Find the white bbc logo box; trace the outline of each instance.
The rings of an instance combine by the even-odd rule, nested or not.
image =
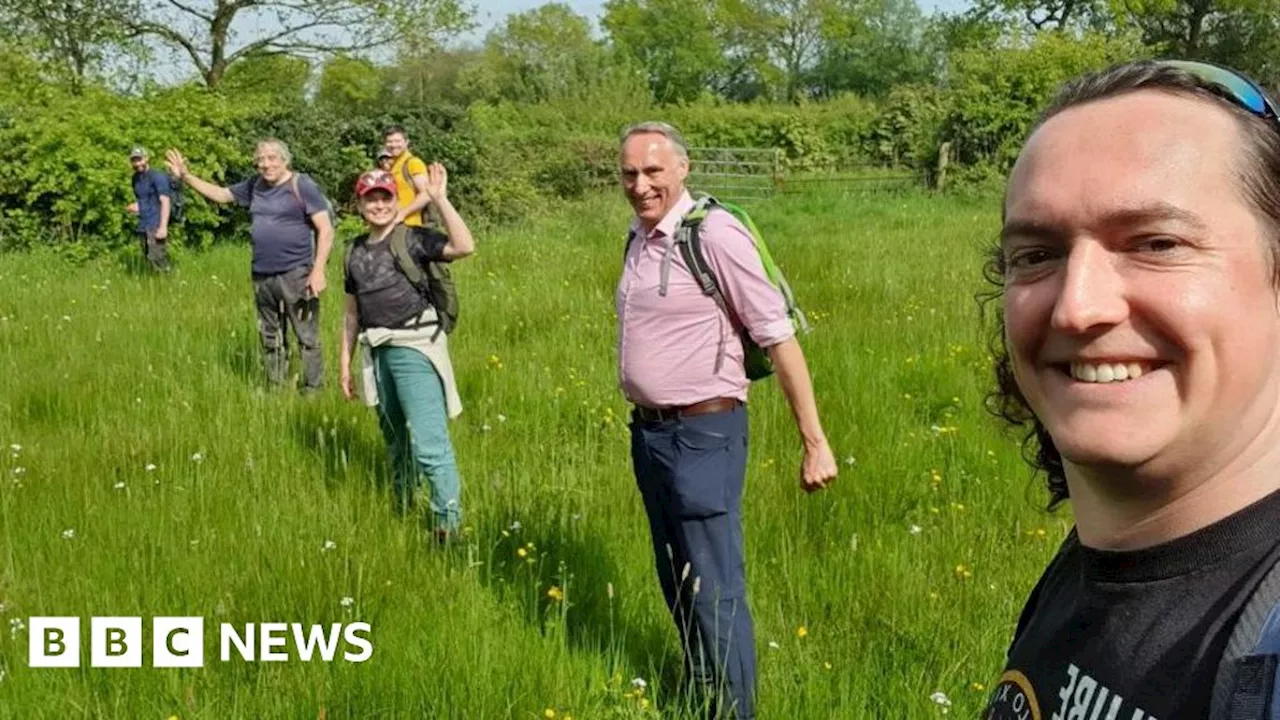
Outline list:
[[[90,620],[89,646],[91,667],[116,668],[140,668],[143,663],[143,648],[146,641],[141,617],[95,617]],[[75,668],[81,665],[81,619],[77,617],[31,617],[29,623],[29,666],[35,668]],[[204,617],[157,617],[152,619],[152,666],[161,668],[202,667],[204,663]]]

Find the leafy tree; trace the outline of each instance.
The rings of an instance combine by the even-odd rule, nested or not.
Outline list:
[[[1113,25],[1114,9],[1106,0],[979,0],[975,7],[988,11],[998,12],[1032,30],[1044,30],[1089,29],[1102,32]]]
[[[440,104],[465,107],[477,98],[494,96],[491,84],[476,77],[484,69],[484,51],[472,47],[453,49],[443,49],[435,47],[419,48],[405,47],[392,67],[384,68],[384,83],[388,102],[407,104],[412,107],[423,107]]]
[[[222,82],[222,91],[229,96],[255,97],[290,107],[300,107],[305,103],[306,85],[311,72],[311,63],[305,59],[280,54],[260,52],[248,55],[229,68]]]
[[[1214,61],[1269,78],[1276,78],[1275,60],[1277,20],[1280,16],[1280,0],[1116,0],[1114,9],[1121,22],[1139,30],[1144,44],[1163,55]]]
[[[825,93],[851,92],[871,96],[883,96],[896,86],[929,81],[937,74],[936,57],[931,53],[923,28],[927,25],[915,0],[833,0],[824,14],[822,32],[824,42],[813,73],[815,86]]]
[[[315,103],[326,113],[338,117],[351,117],[371,114],[377,110],[384,96],[384,71],[367,60],[345,56],[336,56],[326,63],[321,73]]]
[[[716,0],[607,0],[602,22],[614,47],[635,59],[647,75],[654,98],[660,102],[679,102],[692,100],[707,90],[715,91],[722,87],[730,69],[722,28],[717,22]]]
[[[958,162],[969,165],[987,165],[1003,172],[1016,157],[1019,144],[1055,91],[1068,80],[1084,73],[1143,56],[1149,53],[1130,35],[1113,36],[1093,33],[1042,32],[1025,37],[1015,36],[995,47],[964,49],[951,55],[949,110],[941,128],[941,140],[952,141]]]
[[[219,87],[231,64],[256,54],[269,53],[304,55],[365,51],[403,41],[422,40],[467,27],[470,12],[456,0],[135,0],[150,3],[135,15],[124,18],[125,26],[136,35],[154,38],[185,53],[199,72],[207,87]]]
[[[0,23],[11,36],[25,38],[31,50],[44,62],[57,69],[69,81],[74,92],[79,92],[86,81],[100,67],[105,55],[125,44],[126,31],[122,19],[132,6],[133,0],[0,0]]]
[[[553,2],[525,12],[509,16],[505,23],[487,36],[482,62],[468,77],[469,88],[479,97],[489,100],[507,100],[519,102],[550,102],[566,100],[589,101],[622,89],[634,96],[648,96],[648,88],[642,83],[636,83],[637,68],[626,55],[613,51],[594,38],[587,18],[576,14],[565,4]]]
[[[485,62],[492,68],[499,92],[509,100],[537,101],[570,95],[571,89],[589,82],[588,72],[599,66],[604,50],[591,38],[591,29],[587,19],[575,13],[564,3],[551,2],[526,12],[510,15],[502,26],[489,33],[485,42]]]
[[[833,0],[752,0],[752,8],[759,16],[759,25],[770,56],[780,68],[782,79],[781,95],[788,99],[810,94],[808,84],[810,72],[824,51],[823,19],[836,13]]]

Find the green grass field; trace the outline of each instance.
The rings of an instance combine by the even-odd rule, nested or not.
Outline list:
[[[480,235],[478,253],[456,269],[463,306],[452,349],[466,410],[452,427],[463,479],[468,541],[445,550],[426,545],[416,524],[391,515],[383,446],[371,409],[341,400],[336,381],[342,269],[335,257],[322,309],[330,384],[322,398],[263,390],[245,246],[182,254],[173,276],[150,278],[113,259],[76,267],[46,255],[0,257],[0,683],[0,718],[545,718],[680,718],[678,644],[657,588],[641,505],[629,467],[625,404],[616,385],[613,297],[628,209],[614,193],[556,217]],[[991,372],[974,296],[981,289],[982,250],[998,231],[997,203],[917,195],[782,197],[753,211],[816,328],[802,340],[841,475],[832,490],[808,497],[798,487],[799,439],[775,379],[755,384],[751,398],[751,450],[745,507],[750,598],[757,626],[761,718],[937,718],[947,709],[930,698],[944,692],[951,717],[973,717],[984,706],[1023,600],[1070,524],[1069,513],[1045,514],[1043,489],[1020,459],[1018,443],[981,409]],[[371,623],[374,654],[367,663],[219,661],[218,623]],[[141,669],[88,669],[88,619],[93,616],[143,616],[148,660]],[[49,615],[80,616],[86,645],[80,670],[27,667],[28,618]],[[186,670],[150,668],[150,617],[201,616],[206,621],[205,668]]]

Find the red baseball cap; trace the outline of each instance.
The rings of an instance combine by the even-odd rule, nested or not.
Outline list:
[[[363,173],[358,179],[355,186],[356,196],[363,196],[374,190],[384,190],[395,196],[397,192],[395,180],[388,172],[381,170],[373,170]]]

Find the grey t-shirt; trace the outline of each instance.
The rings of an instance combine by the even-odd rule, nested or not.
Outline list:
[[[253,251],[252,270],[253,274],[274,274],[286,272],[301,266],[310,266],[313,261],[313,229],[309,220],[312,214],[329,209],[317,184],[306,175],[297,173],[296,194],[291,180],[272,186],[258,176],[253,176],[228,188],[236,203],[250,210],[252,220],[251,233]]]

